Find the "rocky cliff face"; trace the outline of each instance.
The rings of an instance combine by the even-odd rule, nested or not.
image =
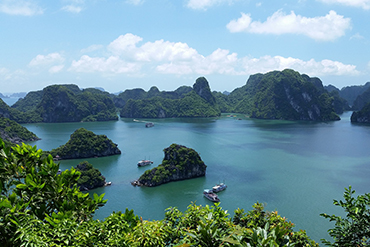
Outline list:
[[[198,78],[193,86],[193,90],[200,96],[208,102],[209,104],[214,105],[216,104],[216,101],[210,89],[208,81],[203,77],[199,77],[201,78]]]
[[[142,185],[151,187],[156,186],[173,181],[188,179],[203,176],[205,176],[206,171],[206,167],[207,167],[201,159],[198,153],[194,150],[181,145],[173,144],[164,150],[164,158],[161,165],[157,167],[147,171],[139,178],[138,182]]]

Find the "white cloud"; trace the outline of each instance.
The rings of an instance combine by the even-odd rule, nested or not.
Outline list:
[[[88,47],[81,50],[81,53],[88,53],[96,51],[104,48],[104,46],[102,45],[92,45]]]
[[[126,0],[126,3],[134,5],[139,5],[144,3],[144,0]]]
[[[328,60],[316,61],[313,59],[306,61],[300,59],[289,57],[287,58],[279,56],[264,56],[259,58],[244,58],[243,63],[244,71],[249,74],[262,73],[268,72],[274,70],[282,70],[288,68],[293,69],[311,76],[344,75],[350,75],[352,76],[361,74],[354,65],[347,65],[337,61]]]
[[[364,39],[364,37],[358,33],[354,34],[354,35],[350,37],[350,40],[356,39],[354,40],[358,39],[356,40],[360,40]]]
[[[64,65],[57,65],[55,66],[54,66],[49,69],[49,73],[50,73],[52,74],[61,72],[64,67]]]
[[[239,1],[237,0],[188,0],[186,6],[189,8],[199,10],[206,10],[206,9],[215,5],[226,4],[231,4],[236,1]]]
[[[70,70],[72,71],[88,73],[97,72],[116,74],[127,73],[131,73],[138,72],[140,68],[139,64],[127,62],[123,60],[116,56],[111,56],[107,58],[99,57],[92,57],[84,55],[77,61],[73,61]]]
[[[327,4],[340,4],[353,7],[358,7],[362,8],[366,10],[370,9],[370,0],[317,0]]]
[[[171,61],[190,60],[194,57],[199,55],[195,49],[191,48],[185,43],[178,42],[176,43],[171,42],[162,40],[158,40],[154,42],[148,42],[141,46],[137,51],[135,56],[137,60],[142,61]]]
[[[36,15],[43,14],[44,10],[35,3],[29,0],[28,1],[24,0],[0,0],[0,12],[5,13],[10,15],[14,15],[31,16]]]
[[[50,65],[56,63],[60,63],[64,62],[65,59],[64,58],[60,53],[51,53],[47,55],[38,55],[30,61],[29,66],[33,67],[36,66],[45,66]]]
[[[136,44],[141,41],[142,41],[142,38],[133,34],[129,33],[128,33],[124,35],[121,35],[115,40],[110,43],[107,48],[108,48],[108,50],[117,55],[124,54],[129,52],[136,48]]]
[[[67,12],[75,13],[79,13],[81,12],[83,8],[79,6],[71,5],[67,5],[61,8],[61,10],[63,10]]]
[[[250,14],[241,13],[242,16],[239,19],[230,21],[227,25],[228,30],[233,33],[238,32],[242,32],[262,34],[273,34],[277,35],[284,34],[301,34],[318,41],[332,41],[346,34],[345,31],[351,28],[351,22],[350,18],[345,18],[334,11],[330,11],[326,16],[322,16],[310,18],[298,15],[296,15],[293,11],[287,15],[280,10],[269,16],[265,22],[253,21]]]
[[[245,57],[239,58],[237,53],[233,53],[228,50],[222,49],[217,49],[208,55],[199,54],[198,51],[190,47],[185,43],[160,40],[145,43],[140,46],[139,43],[143,40],[141,37],[131,34],[120,35],[119,37],[107,46],[107,51],[111,53],[104,57],[92,57],[84,54],[79,60],[73,61],[68,71],[73,71],[81,73],[90,73],[97,72],[106,75],[123,74],[136,75],[151,74],[155,73],[179,75],[208,75],[212,74],[233,75],[248,75],[258,73],[263,73],[274,70],[282,70],[286,68],[290,68],[312,76],[335,75],[358,75],[360,74],[355,65],[349,65],[336,61],[328,60],[316,61],[313,59],[306,61],[297,58],[277,56],[264,56],[259,58]]]

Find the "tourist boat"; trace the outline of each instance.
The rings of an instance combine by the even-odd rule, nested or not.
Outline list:
[[[149,160],[142,160],[140,161],[139,161],[137,165],[140,167],[145,166],[152,164],[153,164],[153,162]]]
[[[146,129],[147,128],[152,127],[155,125],[151,122],[149,122],[145,124]]]
[[[222,183],[218,184],[215,184],[217,185],[212,188],[213,192],[217,193],[218,192],[225,190],[227,188],[226,184]]]
[[[217,195],[217,194],[214,193],[213,190],[204,190],[204,192],[203,193],[206,198],[213,202],[220,202],[220,200]]]

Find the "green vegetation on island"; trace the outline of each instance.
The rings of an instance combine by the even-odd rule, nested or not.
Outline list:
[[[97,135],[91,131],[81,128],[76,130],[72,135],[71,133],[70,139],[67,143],[57,148],[50,151],[50,153],[54,158],[65,159],[72,159],[85,158],[106,156],[120,154],[122,152],[118,149],[117,144],[113,143],[106,135]]]
[[[205,176],[207,167],[201,159],[198,153],[194,149],[188,148],[184,146],[176,144],[172,144],[167,148],[164,149],[164,158],[161,164],[155,168],[145,171],[143,175],[137,180],[138,184],[151,187],[156,186],[173,181],[188,179],[203,176]]]
[[[81,173],[80,177],[77,182],[78,185],[81,191],[94,189],[95,188],[101,187],[106,185],[106,180],[105,178],[98,169],[94,168],[93,165],[86,161],[83,161],[77,165],[76,170],[80,172]]]
[[[116,246],[129,247],[174,246],[202,246],[206,247],[223,246],[227,247],[246,246],[254,247],[267,246],[319,246],[302,230],[296,231],[293,224],[275,211],[269,212],[264,209],[263,204],[257,202],[250,211],[246,212],[242,209],[236,209],[233,218],[217,204],[211,207],[191,204],[184,213],[174,207],[166,209],[163,220],[145,220],[127,209],[124,213],[114,212],[104,220],[97,220],[93,218],[94,212],[105,204],[104,194],[100,195],[95,194],[91,197],[86,193],[80,192],[77,186],[81,173],[73,168],[63,171],[58,175],[59,165],[54,162],[51,156],[42,159],[42,151],[28,145],[16,146],[9,149],[0,139],[0,245],[5,247],[16,246],[54,246],[58,247],[67,246],[83,247],[90,246]],[[334,200],[334,204],[343,208],[347,212],[345,216],[321,214],[326,218],[335,223],[334,228],[328,230],[331,240],[322,240],[328,246],[369,246],[370,242],[370,194],[354,196],[355,191],[350,188],[345,190],[343,201]]]
[[[367,103],[361,110],[357,111],[353,111],[353,112],[350,119],[352,123],[370,123],[370,103]]]
[[[34,133],[30,131],[26,128],[14,121],[4,117],[0,117],[0,138],[1,138],[6,142],[10,144],[19,144],[23,142],[27,142],[39,140],[39,139]]]
[[[75,85],[54,85],[46,87],[42,91],[30,92],[25,97],[6,109],[0,104],[0,113],[9,118],[19,123],[32,122],[65,122],[118,120],[117,111],[124,118],[163,118],[196,117],[216,117],[223,113],[241,113],[253,118],[316,121],[325,121],[340,120],[338,114],[350,109],[348,101],[340,95],[342,91],[332,86],[324,88],[320,79],[301,74],[290,69],[281,71],[274,71],[264,74],[251,75],[245,85],[228,94],[217,92],[211,92],[208,82],[204,77],[198,78],[192,87],[182,86],[174,91],[160,91],[155,85],[147,92],[139,88],[126,90],[118,95],[110,94],[97,89],[80,89]],[[360,91],[356,90],[350,90],[343,89],[343,93],[348,90],[351,95]]]
[[[24,98],[17,101],[12,107],[12,109],[23,113],[21,118],[13,119],[18,122],[44,122],[48,123],[61,122],[99,121],[118,120],[116,109],[110,94],[96,89],[87,89],[81,90],[75,85],[53,85],[45,88],[41,91],[31,92]]]
[[[124,91],[119,97],[123,98],[123,94],[125,94],[127,99],[120,112],[120,117],[133,118],[161,118],[184,117],[212,117],[219,116],[221,112],[219,109],[215,99],[210,90],[207,80],[203,77],[197,79],[192,89],[188,87],[181,87],[173,92],[159,92],[157,88],[152,88],[147,94],[145,91],[135,90],[136,99],[132,97],[128,98]]]
[[[311,78],[306,75],[302,75],[295,71],[287,69],[282,71],[275,71],[264,74],[259,74],[251,75],[246,85],[240,88],[236,89],[228,95],[228,100],[229,104],[232,108],[233,112],[246,114],[253,118],[266,119],[302,120],[315,121],[325,121],[340,120],[339,116],[334,112],[333,103],[334,98],[329,95],[323,87],[321,81],[317,78]]]

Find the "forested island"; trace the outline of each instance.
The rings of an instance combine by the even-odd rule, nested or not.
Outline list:
[[[118,120],[118,114],[123,118],[162,118],[185,117],[216,117],[223,113],[239,113],[244,114],[251,118],[268,119],[300,120],[305,121],[331,121],[340,119],[338,115],[348,110],[359,111],[369,102],[370,88],[370,83],[360,86],[352,86],[339,89],[331,85],[324,87],[321,80],[315,77],[310,77],[290,69],[251,75],[244,86],[235,89],[230,93],[212,92],[207,79],[203,77],[198,78],[192,87],[182,86],[173,91],[160,91],[155,85],[147,92],[139,88],[126,90],[118,94],[113,94],[94,88],[81,89],[76,85],[71,84],[55,85],[49,86],[39,91],[30,92],[10,107],[4,103],[0,105],[0,115],[20,123],[27,123],[44,122],[48,123],[59,122],[102,121]]]
[[[205,176],[207,167],[201,159],[198,153],[194,149],[188,148],[182,145],[174,144],[164,149],[164,158],[161,164],[155,168],[146,171],[140,177],[134,184],[138,185],[142,185],[150,187],[156,186],[173,181],[188,179],[203,176]]]
[[[120,154],[122,152],[118,149],[117,144],[114,143],[104,135],[97,135],[91,131],[89,131],[84,128],[81,128],[76,130],[72,135],[71,133],[70,139],[67,143],[57,148],[50,151],[50,153],[54,158],[59,159],[74,159],[95,157],[99,157]]]
[[[81,173],[81,175],[77,182],[78,188],[79,186],[80,191],[85,191],[93,189],[107,185],[106,179],[101,173],[98,169],[94,168],[93,165],[86,161],[83,161],[77,165],[75,169]]]
[[[5,117],[0,117],[0,138],[4,140],[8,145],[20,144],[24,142],[29,142],[39,140],[40,138],[36,136],[37,135],[27,129],[16,122]]]

